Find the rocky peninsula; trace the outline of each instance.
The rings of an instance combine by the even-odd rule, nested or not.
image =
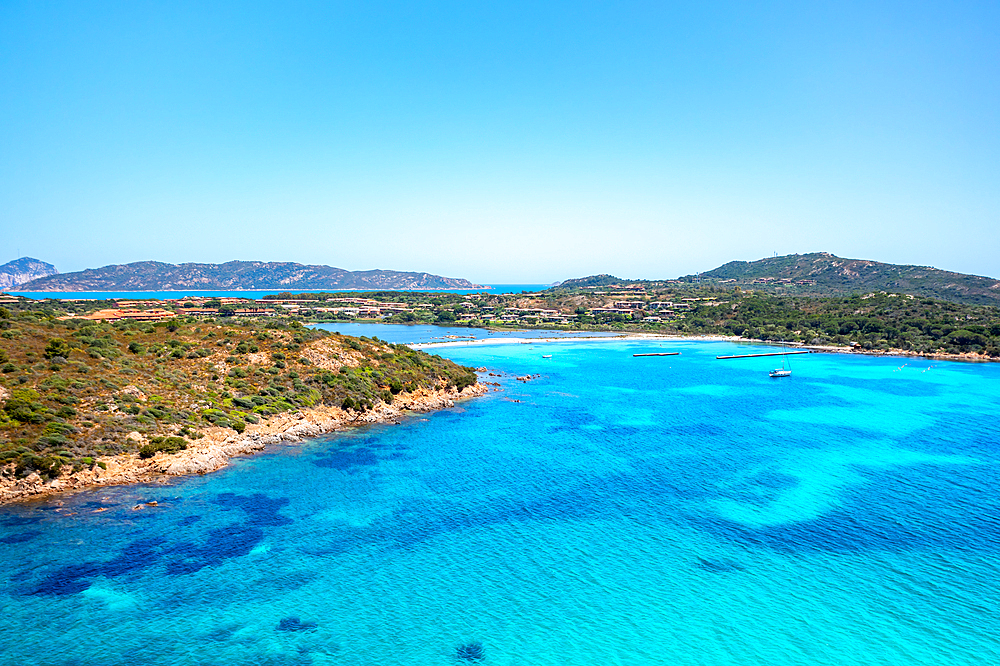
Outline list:
[[[265,447],[354,426],[398,421],[407,413],[440,409],[485,392],[474,370],[432,354],[372,338],[356,338],[303,327],[300,323],[262,319],[231,321],[174,317],[167,321],[97,321],[81,318],[58,319],[33,310],[0,309],[0,502],[92,486],[147,482],[159,477],[209,472],[224,466],[231,457],[257,451]]]
[[[461,390],[451,387],[419,390],[389,404],[382,402],[363,413],[330,406],[313,407],[269,418],[238,433],[229,428],[211,427],[205,429],[204,436],[177,453],[160,453],[145,459],[137,452],[97,458],[92,466],[76,471],[68,469],[55,478],[45,479],[35,470],[22,479],[11,475],[0,476],[0,504],[14,501],[100,486],[148,483],[166,477],[209,473],[227,466],[231,458],[260,452],[269,446],[299,442],[307,438],[367,425],[401,422],[410,413],[425,413],[453,407],[457,401],[482,396],[489,388],[478,382]],[[148,438],[133,430],[127,437],[140,447],[148,444]]]

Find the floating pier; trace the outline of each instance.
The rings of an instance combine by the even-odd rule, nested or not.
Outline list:
[[[812,352],[808,350],[800,350],[796,351],[775,352],[765,353],[748,354],[740,355],[724,355],[715,357],[718,359],[728,359],[745,358],[758,357],[779,356],[799,354],[808,354]]]
[[[633,354],[633,357],[658,356],[669,356],[680,355],[682,352],[663,352],[659,353],[641,353]]]

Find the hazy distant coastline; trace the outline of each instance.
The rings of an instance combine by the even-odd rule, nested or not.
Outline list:
[[[34,292],[83,292],[124,291],[145,292],[184,290],[268,290],[272,291],[356,289],[377,290],[400,289],[477,289],[486,287],[462,278],[451,278],[423,272],[405,272],[389,270],[352,271],[324,265],[307,265],[291,262],[232,261],[221,264],[187,263],[177,265],[152,261],[144,261],[67,273],[45,275],[17,285],[19,291]]]

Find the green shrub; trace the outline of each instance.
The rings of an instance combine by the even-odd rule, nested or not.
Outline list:
[[[217,409],[204,409],[201,414],[204,419],[214,423],[218,419],[224,418],[228,415],[224,411]]]
[[[35,471],[41,476],[48,479],[55,478],[59,473],[65,461],[56,456],[39,456],[29,452],[21,453],[15,468],[15,473],[19,476],[27,476],[30,472]]]
[[[49,435],[44,435],[38,438],[37,443],[38,447],[42,449],[58,446],[66,446],[71,444],[71,441],[61,434],[51,434]]]
[[[951,332],[945,337],[945,341],[949,343],[965,346],[970,345],[977,345],[982,346],[988,343],[984,335],[965,329],[960,329]]]
[[[71,349],[68,343],[63,338],[51,338],[48,342],[42,355],[47,359],[51,359],[57,357],[67,357],[69,354]]]
[[[149,407],[144,414],[152,417],[156,419],[162,419],[166,418],[170,416],[170,412],[166,409],[154,407]]]
[[[24,423],[42,423],[45,419],[41,416],[45,407],[39,401],[40,397],[38,393],[31,389],[14,389],[3,408],[10,418]]]
[[[150,443],[140,448],[139,453],[140,458],[145,459],[153,457],[156,453],[161,452],[169,454],[174,454],[187,448],[187,442],[181,437],[171,436],[169,437],[154,437]]]
[[[454,380],[456,388],[460,391],[469,386],[474,385],[477,381],[477,377],[475,373],[470,371],[471,372],[464,373]]]
[[[70,424],[61,422],[50,422],[44,427],[43,432],[44,435],[59,435],[72,434],[78,432],[78,430]]]

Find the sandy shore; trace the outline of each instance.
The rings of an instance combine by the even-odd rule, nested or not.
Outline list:
[[[810,350],[815,353],[838,353],[855,355],[900,357],[915,358],[922,358],[934,360],[943,360],[961,362],[999,362],[1000,358],[988,356],[972,352],[955,354],[941,353],[923,353],[897,349],[881,350],[869,350],[835,346],[803,345],[798,348]]]
[[[401,394],[390,404],[380,403],[365,413],[344,410],[334,407],[321,406],[273,416],[258,424],[248,425],[245,433],[239,434],[229,428],[211,427],[203,429],[204,437],[189,443],[187,450],[171,455],[161,453],[144,460],[134,453],[98,458],[105,467],[96,466],[74,473],[68,472],[46,482],[36,472],[23,479],[0,478],[0,504],[99,486],[145,483],[172,476],[209,473],[226,466],[232,457],[258,452],[270,445],[297,442],[326,433],[375,423],[398,423],[410,412],[422,413],[453,407],[456,401],[483,395],[490,389],[478,383],[459,392],[455,389],[419,390],[411,394]],[[143,436],[136,432],[129,435],[139,448],[145,442]]]
[[[446,347],[481,346],[511,344],[519,344],[581,342],[612,342],[635,341],[655,342],[674,341],[730,342],[781,347],[782,343],[731,336],[685,336],[656,334],[626,333],[621,335],[613,336],[589,337],[585,336],[534,338],[513,337],[507,338],[489,338],[413,344],[409,345],[412,349],[429,350]],[[833,353],[857,355],[905,357],[964,362],[999,362],[1000,358],[994,358],[974,353],[951,354],[943,353],[922,353],[899,349],[879,350],[868,350],[841,346],[792,344],[791,347],[798,350],[808,350],[814,353]]]
[[[533,338],[513,337],[497,338],[493,337],[470,340],[458,340],[442,342],[408,344],[413,349],[425,350],[447,347],[472,346],[480,346],[502,344],[525,344],[563,342],[608,342],[641,341],[655,342],[662,341],[683,341],[687,340],[704,341],[753,342],[745,339],[729,336],[681,336],[657,334],[627,333],[622,335],[610,336],[588,336]]]

